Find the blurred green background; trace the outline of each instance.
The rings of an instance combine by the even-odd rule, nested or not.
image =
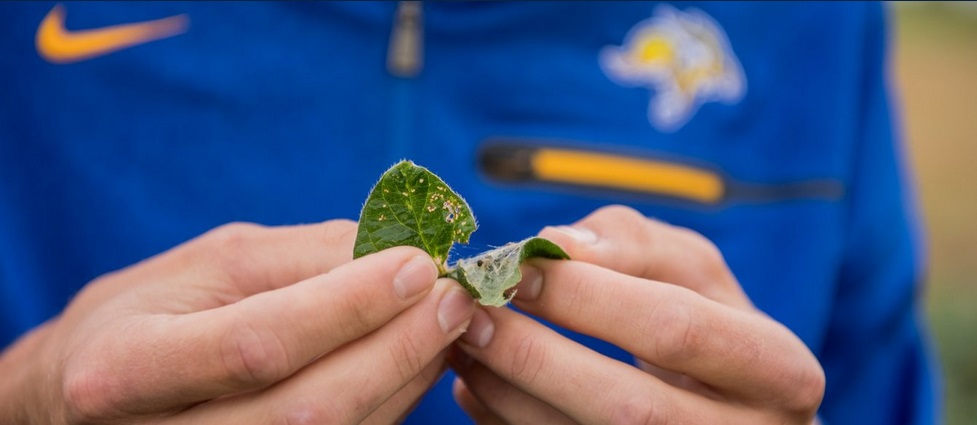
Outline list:
[[[945,373],[946,418],[949,425],[977,424],[977,280],[977,2],[954,4],[950,2],[889,3],[893,19],[892,72],[911,164],[916,178],[929,246],[929,267],[926,306]]]

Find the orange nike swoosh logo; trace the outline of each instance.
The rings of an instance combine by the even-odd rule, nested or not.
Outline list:
[[[188,27],[188,17],[184,14],[156,20],[118,25],[87,30],[69,31],[65,28],[65,10],[63,5],[58,4],[47,14],[38,27],[35,43],[38,54],[50,63],[65,64],[84,60],[108,54],[123,49],[184,33]]]

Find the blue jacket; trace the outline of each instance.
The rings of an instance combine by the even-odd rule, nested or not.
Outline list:
[[[471,240],[479,248],[527,237],[545,225],[571,223],[603,204],[624,203],[661,220],[693,229],[714,240],[755,305],[797,333],[819,358],[827,373],[827,389],[820,415],[827,424],[925,424],[938,420],[936,375],[919,310],[918,285],[923,269],[918,221],[898,135],[894,134],[887,94],[884,15],[880,4],[580,3],[423,4],[421,12],[393,3],[68,3],[31,2],[0,5],[0,342],[4,345],[60,311],[77,290],[92,278],[156,254],[222,223],[241,220],[273,225],[356,217],[375,178],[397,159],[408,158],[435,171],[467,198],[482,225]],[[40,40],[38,25],[53,12],[61,13],[70,32],[178,16],[156,35],[110,51],[59,50],[60,40]],[[414,412],[411,423],[468,421],[450,399],[449,381],[443,380]],[[630,362],[629,355],[604,343],[573,335],[598,350]]]

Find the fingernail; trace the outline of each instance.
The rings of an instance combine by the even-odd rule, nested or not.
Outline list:
[[[522,278],[517,286],[517,290],[514,298],[525,301],[532,301],[537,299],[540,293],[543,279],[542,273],[538,268],[528,265],[521,266]]]
[[[597,242],[597,235],[591,231],[586,229],[563,225],[561,226],[554,226],[553,229],[562,233],[570,237],[579,243],[588,244],[593,244]]]
[[[455,330],[471,317],[472,312],[474,305],[472,298],[466,291],[456,284],[444,294],[439,304],[437,317],[440,326],[443,332],[450,333]]]
[[[406,300],[432,287],[437,277],[437,270],[434,264],[429,258],[419,255],[406,262],[395,277],[393,281],[394,290],[400,298]]]
[[[480,348],[486,347],[492,339],[494,332],[494,325],[488,314],[479,307],[475,311],[466,333],[462,335],[461,339],[468,344]]]

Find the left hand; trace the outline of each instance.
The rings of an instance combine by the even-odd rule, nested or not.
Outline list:
[[[823,396],[825,376],[817,360],[797,336],[753,307],[713,244],[694,232],[648,219],[632,209],[616,206],[602,208],[571,227],[545,228],[540,235],[556,242],[570,254],[572,261],[535,260],[524,272],[514,303],[524,311],[574,331],[613,343],[635,355],[637,367],[611,359],[563,336],[531,318],[505,308],[479,308],[449,361],[460,377],[455,383],[455,399],[479,423],[685,424],[690,423],[757,424],[811,424]]]

